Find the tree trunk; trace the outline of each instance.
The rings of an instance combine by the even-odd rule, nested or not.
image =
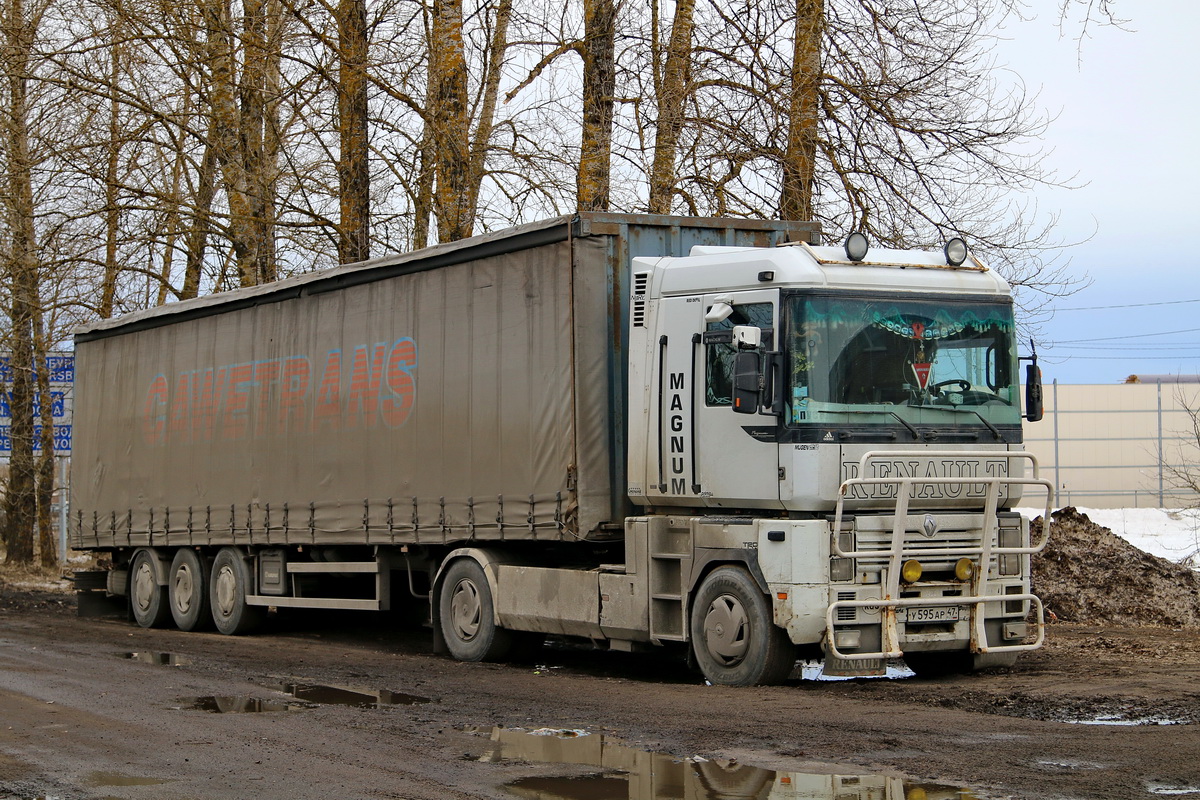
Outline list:
[[[782,168],[782,182],[779,212],[781,220],[813,220],[813,197],[818,131],[818,94],[822,75],[821,64],[821,42],[823,34],[823,0],[796,0],[795,33],[789,92],[789,116],[788,135]]]
[[[115,41],[111,48],[109,83],[111,94],[109,105],[109,137],[105,173],[105,251],[104,274],[101,288],[98,315],[103,319],[111,318],[114,312],[116,289],[119,267],[117,261],[117,247],[119,236],[120,210],[118,192],[119,171],[121,147],[123,140],[117,89],[120,79],[122,49],[118,37],[114,36]],[[113,21],[114,28],[120,23],[119,7]]]
[[[32,562],[35,506],[35,481],[33,451],[33,403],[32,390],[34,293],[30,289],[37,281],[36,246],[27,99],[29,60],[33,44],[33,29],[26,19],[23,0],[8,0],[5,10],[7,18],[4,28],[4,65],[7,78],[7,113],[4,118],[8,173],[5,201],[9,241],[7,257],[10,282],[10,358],[11,390],[9,405],[11,414],[9,476],[5,502],[7,516],[4,536],[8,564],[27,564]]]
[[[675,163],[688,94],[694,22],[695,0],[678,0],[666,53],[657,100],[657,120],[653,160],[649,180],[649,213],[670,214],[675,181]]]
[[[433,210],[433,189],[436,170],[433,154],[432,122],[427,111],[424,132],[421,141],[419,155],[416,194],[414,201],[414,216],[412,246],[414,250],[427,247],[429,238],[429,223]]]
[[[186,242],[186,257],[183,286],[180,296],[181,301],[198,296],[202,268],[207,248],[207,242],[211,227],[210,214],[215,191],[217,165],[216,148],[212,143],[216,136],[215,130],[211,126],[196,180],[197,184],[194,209],[191,223]]]
[[[607,211],[610,205],[611,147],[615,96],[615,0],[584,0],[585,38],[583,49],[582,126],[580,161],[576,184],[577,206],[580,211]]]
[[[427,114],[431,122],[430,132],[436,171],[434,206],[439,226],[439,240],[443,242],[454,241],[471,236],[475,209],[467,206],[470,175],[469,135],[467,105],[467,67],[464,53],[462,0],[434,0],[429,60],[431,94],[426,103]]]
[[[477,204],[485,171],[503,65],[508,46],[507,33],[512,13],[512,0],[500,0],[494,21],[493,35],[490,43],[487,70],[484,80],[483,99],[471,147],[470,160],[469,193],[464,204],[473,217]]]
[[[251,228],[252,206],[243,155],[241,115],[235,102],[235,61],[230,24],[229,0],[200,0],[206,29],[205,56],[211,84],[209,93],[212,137],[210,141],[222,168],[222,178],[227,197],[230,218],[228,227],[231,244],[235,254],[239,286],[250,286],[256,283],[256,255]]]
[[[43,567],[52,568],[58,565],[56,536],[53,524],[52,507],[55,479],[55,471],[53,403],[50,388],[50,374],[43,317],[39,302],[35,306],[33,322],[34,345],[33,349],[34,361],[36,365],[37,393],[40,400],[40,420],[41,430],[39,438],[40,454],[37,459],[36,472],[36,500],[39,560]]]
[[[340,0],[337,9],[337,23],[339,39],[338,108],[338,124],[340,139],[340,155],[338,165],[340,208],[338,251],[341,264],[369,259],[370,183],[368,148],[368,85],[367,72],[368,44],[365,0]]]

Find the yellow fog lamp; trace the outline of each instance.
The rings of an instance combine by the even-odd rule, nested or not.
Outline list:
[[[973,576],[975,568],[974,563],[968,558],[964,557],[959,559],[955,565],[954,574],[957,579],[964,582],[968,580]]]
[[[923,572],[923,568],[919,561],[911,559],[903,563],[901,570],[901,577],[904,582],[911,583],[918,581],[921,577]]]

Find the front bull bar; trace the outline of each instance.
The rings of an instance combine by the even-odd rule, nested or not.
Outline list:
[[[1038,477],[1038,460],[1029,452],[955,451],[946,454],[934,451],[872,451],[862,455],[857,475],[865,475],[867,464],[874,459],[920,458],[931,459],[948,456],[959,458],[1026,458],[1031,464],[1033,478],[993,477],[941,477],[849,478],[841,484],[831,532],[831,554],[844,558],[877,558],[886,554],[889,562],[880,578],[884,589],[881,599],[839,600],[828,605],[826,616],[826,649],[828,655],[849,661],[901,657],[896,609],[914,606],[967,606],[970,610],[970,652],[975,653],[1003,653],[1037,649],[1045,640],[1044,608],[1039,598],[1029,593],[1005,595],[988,594],[988,576],[992,555],[1031,555],[1045,549],[1049,536],[1050,514],[1054,490],[1053,483]],[[907,530],[920,526],[909,524],[908,509],[916,486],[961,484],[986,485],[983,526],[979,546],[910,550],[905,547]],[[846,493],[851,486],[896,486],[896,503],[890,550],[843,551],[839,543]],[[900,598],[900,571],[906,558],[938,556],[979,556],[979,568],[973,571],[971,594],[942,598]],[[991,545],[998,532],[998,508],[1001,487],[1016,486],[1041,486],[1047,493],[1040,540],[1027,547],[1001,547]],[[1030,601],[1036,608],[1037,630],[1035,640],[1019,644],[988,646],[983,608],[986,603]],[[837,647],[832,634],[838,608],[878,608],[881,613],[881,650],[876,652],[842,653]]]

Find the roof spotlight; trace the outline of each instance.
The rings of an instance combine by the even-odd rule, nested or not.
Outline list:
[[[846,254],[849,260],[853,262],[860,262],[864,260],[869,248],[869,243],[865,234],[861,232],[853,232],[847,238],[844,245]]]
[[[950,266],[960,266],[965,262],[968,252],[966,242],[960,237],[953,237],[945,244],[944,251],[947,262]]]

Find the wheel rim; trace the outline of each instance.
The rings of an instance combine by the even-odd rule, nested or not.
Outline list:
[[[230,617],[234,611],[237,593],[237,579],[232,567],[228,565],[222,565],[217,574],[215,585],[215,593],[217,610],[222,617]]]
[[[153,572],[149,564],[142,560],[138,566],[134,576],[133,585],[134,600],[139,610],[146,612],[150,609],[156,587]]]
[[[704,629],[706,648],[711,655],[724,666],[734,666],[745,657],[749,642],[749,618],[740,600],[733,595],[725,594],[714,599],[709,607],[704,620]]]
[[[183,564],[177,569],[174,579],[174,603],[176,610],[183,614],[187,614],[192,607],[195,591],[195,579],[190,566]]]
[[[478,633],[480,628],[482,607],[478,589],[471,580],[463,579],[455,587],[451,601],[451,620],[453,631],[462,641],[471,641]]]

